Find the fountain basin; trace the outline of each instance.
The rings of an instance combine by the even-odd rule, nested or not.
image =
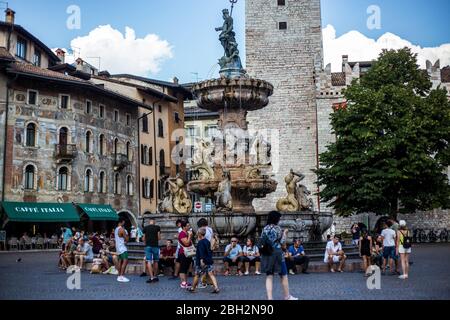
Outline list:
[[[214,79],[201,82],[195,85],[193,89],[197,98],[198,107],[216,112],[224,111],[224,107],[232,109],[243,109],[249,111],[258,110],[268,105],[269,99],[273,92],[273,86],[266,81],[252,78],[241,77],[232,79],[226,78]]]
[[[200,213],[194,213],[189,216],[189,220],[195,232],[197,231],[197,223],[201,218],[205,218],[208,222],[208,225],[218,234],[220,238],[228,239],[234,236],[239,238],[243,238],[253,234],[256,230],[257,222],[257,216],[254,214],[248,215],[250,214],[223,213],[217,212],[212,214]]]

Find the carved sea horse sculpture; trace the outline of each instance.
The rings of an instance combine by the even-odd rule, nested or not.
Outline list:
[[[167,182],[169,186],[169,188],[163,201],[160,205],[159,208],[161,212],[171,213],[175,213],[183,215],[189,214],[192,210],[192,202],[189,197],[185,189],[185,185],[183,180],[177,176],[176,178],[169,178]]]
[[[286,188],[288,195],[284,198],[279,199],[276,205],[278,211],[285,212],[294,212],[302,210],[307,210],[312,208],[312,202],[307,196],[311,194],[306,187],[299,183],[303,180],[305,176],[301,174],[293,172],[292,168],[290,172],[285,178]]]
[[[224,180],[219,183],[217,192],[215,192],[216,202],[215,201],[216,207],[219,211],[231,211],[233,207],[231,192],[231,177],[229,172],[224,172],[223,176]]]
[[[198,179],[203,181],[210,180],[214,178],[214,172],[210,164],[210,159],[212,151],[211,144],[202,139],[197,142],[196,146],[196,150],[193,161],[192,171],[198,171],[199,175]]]

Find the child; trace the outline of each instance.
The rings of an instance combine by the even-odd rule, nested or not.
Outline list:
[[[217,281],[213,271],[214,271],[212,254],[210,241],[205,238],[206,232],[206,228],[200,228],[197,233],[198,241],[196,255],[196,260],[195,275],[192,287],[188,289],[189,292],[194,293],[198,284],[200,275],[208,274],[212,282],[214,287],[213,294],[216,294],[220,292]]]

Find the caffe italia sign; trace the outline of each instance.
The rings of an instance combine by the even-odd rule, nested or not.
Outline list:
[[[64,222],[79,221],[80,219],[79,215],[73,204],[47,203],[4,202],[0,204],[8,217],[9,221],[30,222]]]

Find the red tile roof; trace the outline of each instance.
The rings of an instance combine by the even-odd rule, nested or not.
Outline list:
[[[87,81],[71,76],[65,75],[65,74],[45,69],[30,64],[19,62],[17,62],[10,65],[9,69],[14,73],[20,73],[31,74],[43,77],[69,81],[73,81],[85,83],[89,83]]]

